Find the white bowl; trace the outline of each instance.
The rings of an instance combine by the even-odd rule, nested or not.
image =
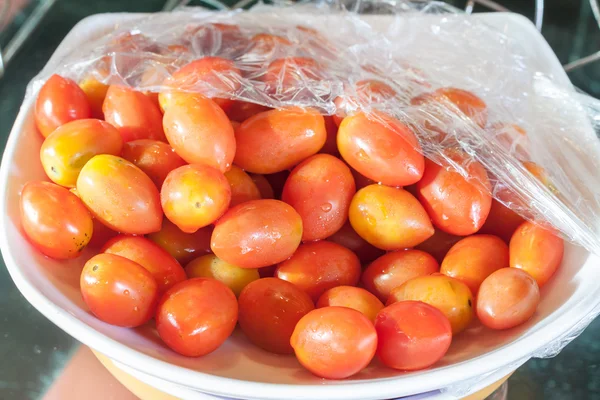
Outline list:
[[[19,220],[19,192],[27,181],[46,179],[38,157],[42,136],[35,130],[32,113],[35,98],[29,97],[23,105],[12,130],[4,155],[0,172],[0,185],[3,191],[0,201],[0,242],[4,259],[15,284],[30,303],[50,320],[81,342],[106,355],[131,371],[190,389],[226,397],[257,399],[377,399],[398,397],[431,391],[453,385],[459,392],[466,393],[491,377],[516,367],[548,345],[564,338],[573,326],[594,311],[600,301],[600,285],[596,284],[599,258],[574,245],[566,245],[563,264],[553,279],[542,289],[542,300],[534,317],[524,325],[508,331],[491,331],[477,325],[455,338],[449,352],[434,368],[416,372],[402,373],[386,368],[375,362],[359,374],[343,381],[328,381],[317,378],[302,368],[293,356],[281,356],[268,353],[250,344],[239,330],[215,353],[199,358],[186,358],[171,351],[161,343],[151,325],[136,329],[125,329],[105,324],[90,314],[81,298],[78,285],[80,270],[87,256],[68,262],[57,262],[41,255],[24,239]],[[541,37],[528,21],[511,14],[477,15],[516,37],[532,48],[532,56],[561,82],[569,84],[557,60]],[[61,45],[47,67],[50,71],[60,60],[65,51],[109,30],[118,22],[140,15],[105,14],[86,19],[76,26]]]

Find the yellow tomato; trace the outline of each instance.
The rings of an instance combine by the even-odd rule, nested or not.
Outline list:
[[[216,256],[212,254],[208,254],[199,257],[191,261],[185,268],[188,278],[194,278],[203,277],[216,279],[230,288],[236,296],[239,296],[243,288],[250,283],[260,278],[258,269],[253,269],[241,268],[226,262],[220,259]]]
[[[89,77],[79,83],[79,87],[82,89],[86,96],[92,112],[92,116],[95,118],[103,118],[104,115],[102,110],[102,106],[109,86],[104,84],[93,78]]]

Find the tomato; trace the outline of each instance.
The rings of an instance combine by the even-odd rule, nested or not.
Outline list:
[[[360,312],[346,307],[326,307],[313,310],[300,319],[293,332],[290,342],[298,360],[304,367],[317,376],[328,379],[343,379],[351,376],[359,372],[368,365],[374,356],[377,348],[377,334],[371,321]]]
[[[380,311],[375,321],[375,327],[378,337],[377,355],[383,364],[394,369],[409,371],[423,369],[431,366],[441,359],[446,353],[452,341],[452,331],[450,323],[444,314],[434,307],[420,301],[403,301],[392,304]]]
[[[530,173],[537,179],[545,186],[551,186],[550,181],[548,176],[544,168],[537,164],[531,161],[523,161],[522,163],[529,173]]]
[[[185,265],[192,260],[200,255],[210,253],[210,240],[213,229],[212,225],[200,229],[193,233],[186,233],[182,231],[174,224],[164,217],[160,231],[149,234],[147,237],[165,250],[178,261],[181,265]]]
[[[495,271],[509,266],[509,255],[508,246],[499,238],[492,235],[477,234],[465,238],[456,243],[447,254],[442,263],[440,272],[461,281],[467,285],[473,294],[477,294],[480,285],[489,275]]]
[[[61,125],[74,120],[90,118],[92,114],[91,109],[85,94],[77,84],[73,81],[55,74],[50,77],[42,87],[39,93],[36,101],[34,114],[36,125],[41,134],[46,137]]]
[[[235,100],[227,111],[227,115],[231,121],[233,121],[241,123],[247,119],[259,113],[270,110],[270,108],[256,103],[248,102],[239,100]]]
[[[112,239],[105,244],[101,251],[105,253],[118,255],[136,262],[149,271],[158,284],[159,293],[163,293],[171,287],[187,278],[184,270],[178,262],[162,248],[150,240],[140,236],[131,236],[121,235]]]
[[[338,286],[355,286],[359,281],[361,270],[360,262],[357,256],[349,250],[342,246],[334,243],[322,240],[317,242],[307,243],[300,245],[295,253],[288,259],[282,262],[277,269],[275,274],[277,278],[291,282],[304,291],[316,302],[321,295],[330,288]]]
[[[519,325],[530,319],[535,312],[540,301],[539,288],[535,279],[527,273],[515,268],[503,268],[492,273],[482,284],[479,290],[477,301],[477,315],[480,321],[486,326],[493,329],[508,329]]]
[[[418,245],[433,235],[434,230],[427,214],[419,202],[409,193],[402,189],[378,185],[370,185],[358,191],[352,200],[349,211],[349,219],[355,231],[364,239],[371,244],[383,250],[394,250]]]
[[[94,118],[104,119],[104,115],[102,109],[103,103],[105,99],[109,86],[102,83],[92,77],[88,77],[80,82],[79,86],[85,94],[87,98],[91,111],[91,116]]]
[[[88,244],[88,246],[95,249],[99,249],[105,245],[107,241],[119,234],[105,225],[96,218],[92,217],[93,227],[93,233],[91,238]],[[79,194],[76,188],[71,188],[69,191],[73,194],[79,198]]]
[[[493,198],[489,214],[484,224],[478,232],[487,234],[496,235],[508,243],[513,234],[519,225],[523,223],[524,219],[515,212]]]
[[[239,298],[239,323],[242,330],[252,343],[270,352],[281,354],[293,354],[293,349],[289,342],[296,325],[300,319],[314,308],[313,302],[307,294],[292,284],[276,278],[263,278],[248,284],[242,292]]]
[[[236,143],[233,128],[224,112],[213,100],[200,96],[189,97],[184,101],[176,103],[165,111],[163,122],[164,129],[169,142],[178,155],[191,164],[195,163],[206,164],[219,169],[224,172],[230,169],[236,150]]]
[[[269,57],[279,48],[284,48],[292,45],[292,42],[283,37],[266,33],[261,33],[254,36],[250,39],[252,46],[250,52],[255,53],[259,56],[262,55],[262,57]]]
[[[460,333],[466,328],[473,318],[473,297],[468,287],[462,282],[450,277],[440,274],[424,276],[411,279],[400,286],[392,290],[386,305],[390,305],[397,302],[406,300],[421,301],[439,309],[449,320],[452,327],[452,331],[453,335]]]
[[[153,316],[159,299],[158,285],[150,273],[136,262],[114,254],[98,254],[86,262],[80,277],[80,286],[83,299],[94,315],[101,320],[110,324],[125,327],[134,327],[142,325],[149,321]]]
[[[384,82],[377,80],[364,80],[357,82],[354,90],[349,90],[343,95],[336,98],[334,102],[337,108],[336,115],[339,118],[344,118],[347,114],[357,110],[362,107],[366,106],[370,106],[374,104],[379,104],[395,97],[396,95],[396,91]]]
[[[239,296],[243,288],[250,283],[260,278],[258,270],[254,269],[241,268],[226,262],[212,254],[208,254],[199,257],[191,261],[185,268],[186,273],[189,278],[205,277],[215,279],[223,283],[231,289],[237,297]]]
[[[47,137],[41,147],[40,154],[42,165],[48,177],[56,183],[63,186],[72,187],[76,185],[78,175],[87,161],[97,154],[106,154],[119,155],[123,146],[123,142],[119,133],[113,126],[103,121],[94,119],[80,119],[63,124]]]
[[[366,241],[356,233],[349,222],[346,222],[341,229],[328,238],[327,240],[341,245],[349,249],[358,256],[362,264],[367,264],[385,253],[383,251],[373,246]]]
[[[231,190],[231,198],[230,207],[240,204],[247,201],[261,199],[261,194],[257,186],[249,175],[240,168],[234,165],[233,165],[230,170],[225,173],[225,177],[229,183]]]
[[[536,281],[539,287],[542,287],[554,274],[562,262],[564,250],[564,240],[548,230],[528,221],[520,225],[512,236],[509,247],[510,253],[510,267],[521,269],[531,275]]]
[[[439,266],[437,262],[431,255],[419,250],[398,250],[384,255],[372,262],[364,271],[361,278],[361,282],[366,289],[375,295],[382,301],[386,301],[393,289],[414,278],[421,276],[426,276],[439,271]]]
[[[249,175],[259,191],[260,195],[260,198],[265,199],[274,199],[274,191],[269,182],[263,175],[255,174],[249,174]]]
[[[375,296],[366,290],[361,288],[350,286],[337,286],[326,291],[320,296],[316,304],[317,308],[332,306],[337,306],[351,308],[363,313],[370,321],[374,321],[377,314],[384,306],[382,302]]]
[[[495,123],[490,126],[490,132],[494,135],[496,139],[505,149],[513,154],[519,159],[527,159],[529,155],[528,149],[529,145],[525,130],[521,127],[515,124]]]
[[[124,142],[141,139],[165,140],[162,123],[162,115],[159,109],[153,101],[149,97],[144,94],[122,86],[111,85],[108,89],[105,100],[103,104],[103,111],[106,121],[115,126],[120,132]]]
[[[379,113],[368,115],[363,112],[359,112],[345,118],[340,125],[337,136],[337,141],[339,152],[347,163],[358,172],[366,177],[390,186],[401,186],[413,184],[423,177],[424,165],[424,160],[418,140],[412,131],[400,122],[386,115]]]
[[[297,109],[284,109],[267,111],[257,114],[243,122],[236,130],[237,151],[234,160],[235,164],[250,172],[264,174],[274,173],[291,168],[306,158],[318,152],[324,145],[327,135],[323,117],[314,111]]]
[[[453,245],[463,238],[462,237],[449,234],[439,229],[435,229],[433,236],[432,236],[414,248],[425,252],[429,254],[435,258],[438,263],[442,262],[447,253]]]
[[[156,314],[156,327],[159,335],[166,345],[178,353],[190,357],[196,357],[205,355],[217,349],[232,333],[236,325],[238,314],[238,307],[237,300],[231,289],[217,280],[205,278],[194,278],[179,283],[166,292],[160,301]]]
[[[307,159],[293,169],[287,180],[283,189],[282,200],[292,206],[301,215],[303,226],[303,241],[311,241],[324,239],[338,231],[344,224],[348,218],[348,212],[351,200],[355,193],[355,184],[350,170],[342,161],[328,154],[317,154]]]
[[[474,94],[468,91],[454,88],[442,88],[432,92],[421,95],[411,100],[412,105],[425,105],[430,104],[447,108],[442,116],[442,120],[450,118],[449,112],[455,113],[455,109],[470,119],[482,129],[487,123],[488,112],[487,107],[484,101]]]
[[[417,183],[418,197],[436,227],[452,235],[465,236],[477,232],[483,225],[490,211],[491,205],[491,186],[486,172],[483,166],[475,160],[468,160],[468,155],[452,149],[445,152],[445,156],[449,158],[454,162],[464,167],[470,179],[467,180],[457,172],[444,168],[429,160],[426,160],[425,172],[422,179]]]
[[[225,175],[217,169],[207,165],[194,164],[180,167],[170,172],[164,182],[161,191],[161,202],[166,217],[180,228],[183,232],[192,233],[203,227],[211,224],[223,215],[229,206],[231,198],[231,190]]]
[[[339,152],[337,146],[337,136],[338,126],[335,122],[333,116],[324,116],[325,125],[327,136],[325,143],[319,152],[335,156],[339,156]]]
[[[77,190],[81,199],[96,218],[113,230],[129,234],[144,234],[159,231],[163,215],[161,207],[159,192],[149,177],[133,164],[128,161],[116,156],[103,154],[94,156],[83,167],[77,180]]]
[[[313,58],[299,57],[289,57],[277,59],[273,61],[268,65],[267,70],[262,79],[266,86],[266,91],[270,93],[275,93],[278,95],[290,95],[291,97],[300,90],[306,90],[308,86],[312,86],[318,84],[323,77],[323,72],[319,64]]]
[[[37,181],[26,183],[21,192],[20,203],[20,218],[23,229],[30,242],[41,252],[45,255],[57,259],[69,259],[77,257],[89,242],[93,234],[93,224],[91,215],[79,198],[66,189],[52,183]]]
[[[277,200],[264,199],[246,202],[232,208],[220,219],[216,222],[211,241],[211,249],[220,259],[243,268],[257,268],[269,266],[284,261],[294,253],[300,244],[302,233],[302,222],[300,216],[292,207],[285,203]]]
[[[174,150],[166,143],[157,140],[141,139],[128,142],[124,146],[121,156],[134,164],[147,174],[160,191],[160,189],[169,172],[186,164],[184,160],[176,154]]]
[[[281,197],[285,183],[290,174],[290,171],[286,170],[277,173],[264,175],[267,180],[271,186],[273,190],[275,199],[281,199]]]

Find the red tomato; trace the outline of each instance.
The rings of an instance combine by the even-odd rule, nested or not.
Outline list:
[[[325,125],[327,136],[325,143],[319,152],[335,156],[339,156],[339,152],[337,146],[337,136],[338,126],[335,122],[333,116],[324,116]]]
[[[318,152],[323,146],[327,136],[323,116],[311,110],[291,109],[273,110],[260,113],[246,120],[236,129],[235,136],[237,143],[237,151],[233,162],[248,172],[267,174],[278,172],[291,168],[306,158]]]
[[[238,100],[237,100],[232,103],[231,107],[227,111],[227,115],[231,121],[241,123],[247,119],[259,113],[270,110],[270,108],[259,104]]]
[[[453,245],[463,238],[462,237],[449,234],[439,229],[435,229],[433,236],[432,236],[420,244],[414,247],[417,249],[425,252],[431,255],[440,263],[442,262],[447,253]]]
[[[503,268],[492,273],[482,284],[479,290],[477,301],[477,315],[480,321],[486,326],[493,329],[508,329],[519,325],[530,319],[535,312],[540,301],[539,289],[535,279],[525,272],[514,268]]]
[[[135,327],[145,324],[153,317],[159,297],[158,286],[151,274],[139,264],[126,258],[112,254],[98,254],[87,261],[81,274],[80,285],[83,298],[93,314],[101,320],[110,324],[125,327]]]
[[[344,224],[348,218],[348,212],[351,200],[355,193],[355,184],[350,170],[342,161],[328,154],[317,154],[307,159],[293,169],[285,184],[282,195],[282,200],[292,206],[301,215],[303,226],[303,241],[311,241],[324,239],[338,231]]]
[[[207,165],[195,164],[180,167],[170,172],[164,182],[161,191],[161,202],[166,217],[183,231],[187,233],[192,233],[203,227],[211,224],[223,215],[228,208],[231,200],[231,188],[224,174],[217,169]]]
[[[174,285],[186,279],[187,277],[182,267],[175,259],[159,246],[153,242],[141,236],[131,236],[121,235],[112,239],[104,245],[101,251],[105,253],[118,255],[136,262],[149,271],[158,284],[159,293],[163,293]]]
[[[259,191],[262,199],[274,199],[274,191],[269,182],[263,175],[253,174],[249,174],[249,175]]]
[[[209,226],[200,229],[193,233],[186,233],[182,231],[174,224],[164,217],[160,231],[148,235],[148,238],[165,250],[178,261],[181,265],[185,265],[200,255],[210,253],[210,239],[213,231],[213,227]]]
[[[20,207],[21,224],[28,239],[39,251],[48,256],[57,259],[69,259],[77,257],[89,242],[93,234],[93,224],[91,215],[79,198],[64,188],[51,183],[38,181],[26,183],[21,192]]]
[[[292,255],[300,244],[302,233],[302,221],[297,212],[290,206],[283,202],[276,200],[265,199],[246,202],[230,209],[215,225],[211,240],[211,248],[218,257],[230,263],[243,268],[257,268],[269,266],[283,261]]]
[[[110,123],[117,128],[120,132],[124,142],[141,139],[165,140],[162,123],[162,115],[159,109],[153,101],[143,93],[132,90],[126,87],[111,85],[107,91],[105,100],[103,104],[103,111],[106,121]]]
[[[562,261],[564,250],[564,240],[553,233],[531,222],[527,221],[520,225],[514,233],[510,242],[510,267],[521,269],[531,275],[536,281],[540,288],[549,280],[559,267]]]
[[[277,278],[291,282],[304,291],[315,301],[328,289],[338,286],[355,286],[359,281],[361,270],[360,262],[357,256],[349,250],[340,245],[322,240],[317,242],[307,243],[300,245],[295,253],[291,257],[280,264],[275,273]]]
[[[477,232],[483,225],[490,211],[492,199],[490,195],[491,187],[487,174],[483,166],[475,160],[469,160],[467,155],[459,151],[451,149],[444,154],[459,165],[464,167],[471,179],[467,180],[457,172],[444,168],[429,160],[426,160],[425,172],[422,179],[417,184],[420,202],[426,210],[435,226],[440,229],[453,235],[464,236]]]
[[[366,290],[361,288],[350,286],[337,286],[326,291],[320,296],[316,304],[317,308],[332,306],[337,306],[351,308],[363,313],[370,321],[374,321],[377,314],[384,306],[382,302],[375,296]]]
[[[362,111],[345,118],[340,125],[337,136],[337,142],[340,153],[346,162],[353,168],[366,177],[390,186],[403,186],[415,183],[423,176],[424,160],[418,140],[412,131],[400,122],[386,115],[378,113],[368,116]]]
[[[362,264],[367,264],[385,253],[383,251],[373,246],[358,235],[354,230],[349,222],[346,222],[343,227],[327,239],[327,240],[341,245],[349,249],[358,256]]]
[[[263,278],[248,284],[243,290],[239,298],[239,323],[242,330],[249,339],[256,345],[270,352],[282,354],[293,354],[293,349],[290,344],[290,339],[296,325],[300,319],[314,308],[313,302],[307,294],[292,284],[276,278]]]
[[[434,307],[420,301],[401,301],[393,304],[383,309],[377,316],[375,323],[378,339],[377,355],[383,364],[394,369],[405,370],[417,370],[426,368],[436,363],[445,355],[452,341],[452,331],[450,323],[443,313]]]
[[[361,107],[381,103],[396,96],[396,91],[385,83],[377,80],[363,80],[356,83],[354,90],[349,90],[343,95],[336,98],[334,102],[336,106],[336,116],[343,119],[348,113],[351,113],[357,110]]]
[[[215,279],[225,284],[233,291],[236,296],[239,296],[244,287],[253,281],[258,280],[260,276],[257,269],[241,268],[226,262],[211,254],[206,254],[195,259],[186,265],[185,272],[189,278],[193,278],[202,277]]]
[[[186,164],[184,160],[176,154],[174,150],[166,143],[160,141],[144,139],[127,142],[123,148],[121,156],[125,159],[133,163],[149,176],[155,184],[159,190],[169,172]]]
[[[105,243],[112,238],[118,235],[118,231],[117,233],[105,225],[96,218],[92,217],[93,227],[93,233],[91,238],[88,244],[88,246],[95,249],[99,249],[104,246]],[[79,198],[79,195],[76,188],[72,188],[68,190]]]
[[[247,201],[261,199],[261,194],[257,186],[249,175],[240,168],[234,165],[233,165],[231,169],[224,174],[229,183],[231,190],[231,198],[230,207],[240,204]]]
[[[488,234],[494,235],[499,237],[508,243],[513,234],[519,225],[523,223],[524,219],[513,211],[494,199],[493,198],[489,214],[484,224],[478,232]]]
[[[265,74],[262,78],[266,86],[266,91],[279,94],[291,94],[295,93],[300,89],[304,89],[308,85],[315,84],[323,78],[323,71],[317,62],[311,58],[301,57],[288,57],[275,60],[270,63]]]
[[[145,234],[158,231],[160,228],[163,214],[160,203],[160,197],[157,189],[149,177],[133,164],[126,160],[112,155],[97,155],[87,162],[80,172],[77,182],[77,190],[81,199],[96,218],[113,230],[129,234]]]
[[[173,350],[180,354],[190,357],[198,357],[209,353],[217,349],[232,333],[236,325],[238,314],[238,306],[236,297],[229,288],[217,280],[205,278],[194,278],[178,283],[166,292],[160,301],[156,315],[156,328],[161,339]]]
[[[420,250],[400,250],[388,253],[380,257],[371,263],[364,271],[362,275],[361,282],[366,289],[375,295],[382,301],[386,301],[393,289],[414,278],[421,276],[426,276],[439,271],[439,266],[435,259],[430,255]]]
[[[58,75],[52,75],[42,87],[37,97],[34,114],[36,125],[41,134],[46,137],[60,126],[68,122],[79,119],[91,118],[91,109],[85,94],[75,82],[67,78],[64,78]]]
[[[454,88],[441,88],[431,93],[427,93],[419,96],[411,100],[412,105],[433,104],[448,107],[448,112],[455,107],[460,112],[466,116],[482,128],[487,124],[487,118],[488,114],[487,107],[484,101],[471,92]],[[449,118],[446,114],[441,117]]]
[[[377,348],[377,334],[371,321],[360,312],[346,307],[326,307],[313,310],[300,319],[294,330],[290,342],[298,360],[304,367],[317,376],[328,379],[343,379],[351,376],[359,372],[368,365],[374,356]]]

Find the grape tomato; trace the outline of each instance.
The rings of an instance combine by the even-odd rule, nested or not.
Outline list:
[[[176,154],[174,150],[166,143],[159,140],[141,139],[125,143],[121,156],[134,164],[150,177],[158,189],[160,189],[169,172],[186,164],[184,160]]]
[[[384,306],[382,302],[374,295],[368,291],[362,288],[350,286],[336,286],[324,292],[319,298],[316,304],[317,308],[336,306],[351,308],[360,312],[366,316],[370,321],[374,321],[377,314]]]
[[[252,178],[247,173],[237,166],[233,165],[230,170],[224,174],[231,188],[231,198],[230,207],[232,207],[247,201],[262,199],[259,189]]]
[[[260,278],[259,273],[257,269],[243,268],[230,264],[220,259],[216,256],[212,254],[206,254],[193,260],[186,265],[185,270],[188,278],[198,278],[202,277],[215,279],[223,283],[232,290],[235,295],[239,296],[243,288],[250,283]]]
[[[359,236],[348,221],[340,229],[326,240],[343,246],[347,248],[357,255],[363,265],[369,263],[384,254],[384,251],[375,247]]]

